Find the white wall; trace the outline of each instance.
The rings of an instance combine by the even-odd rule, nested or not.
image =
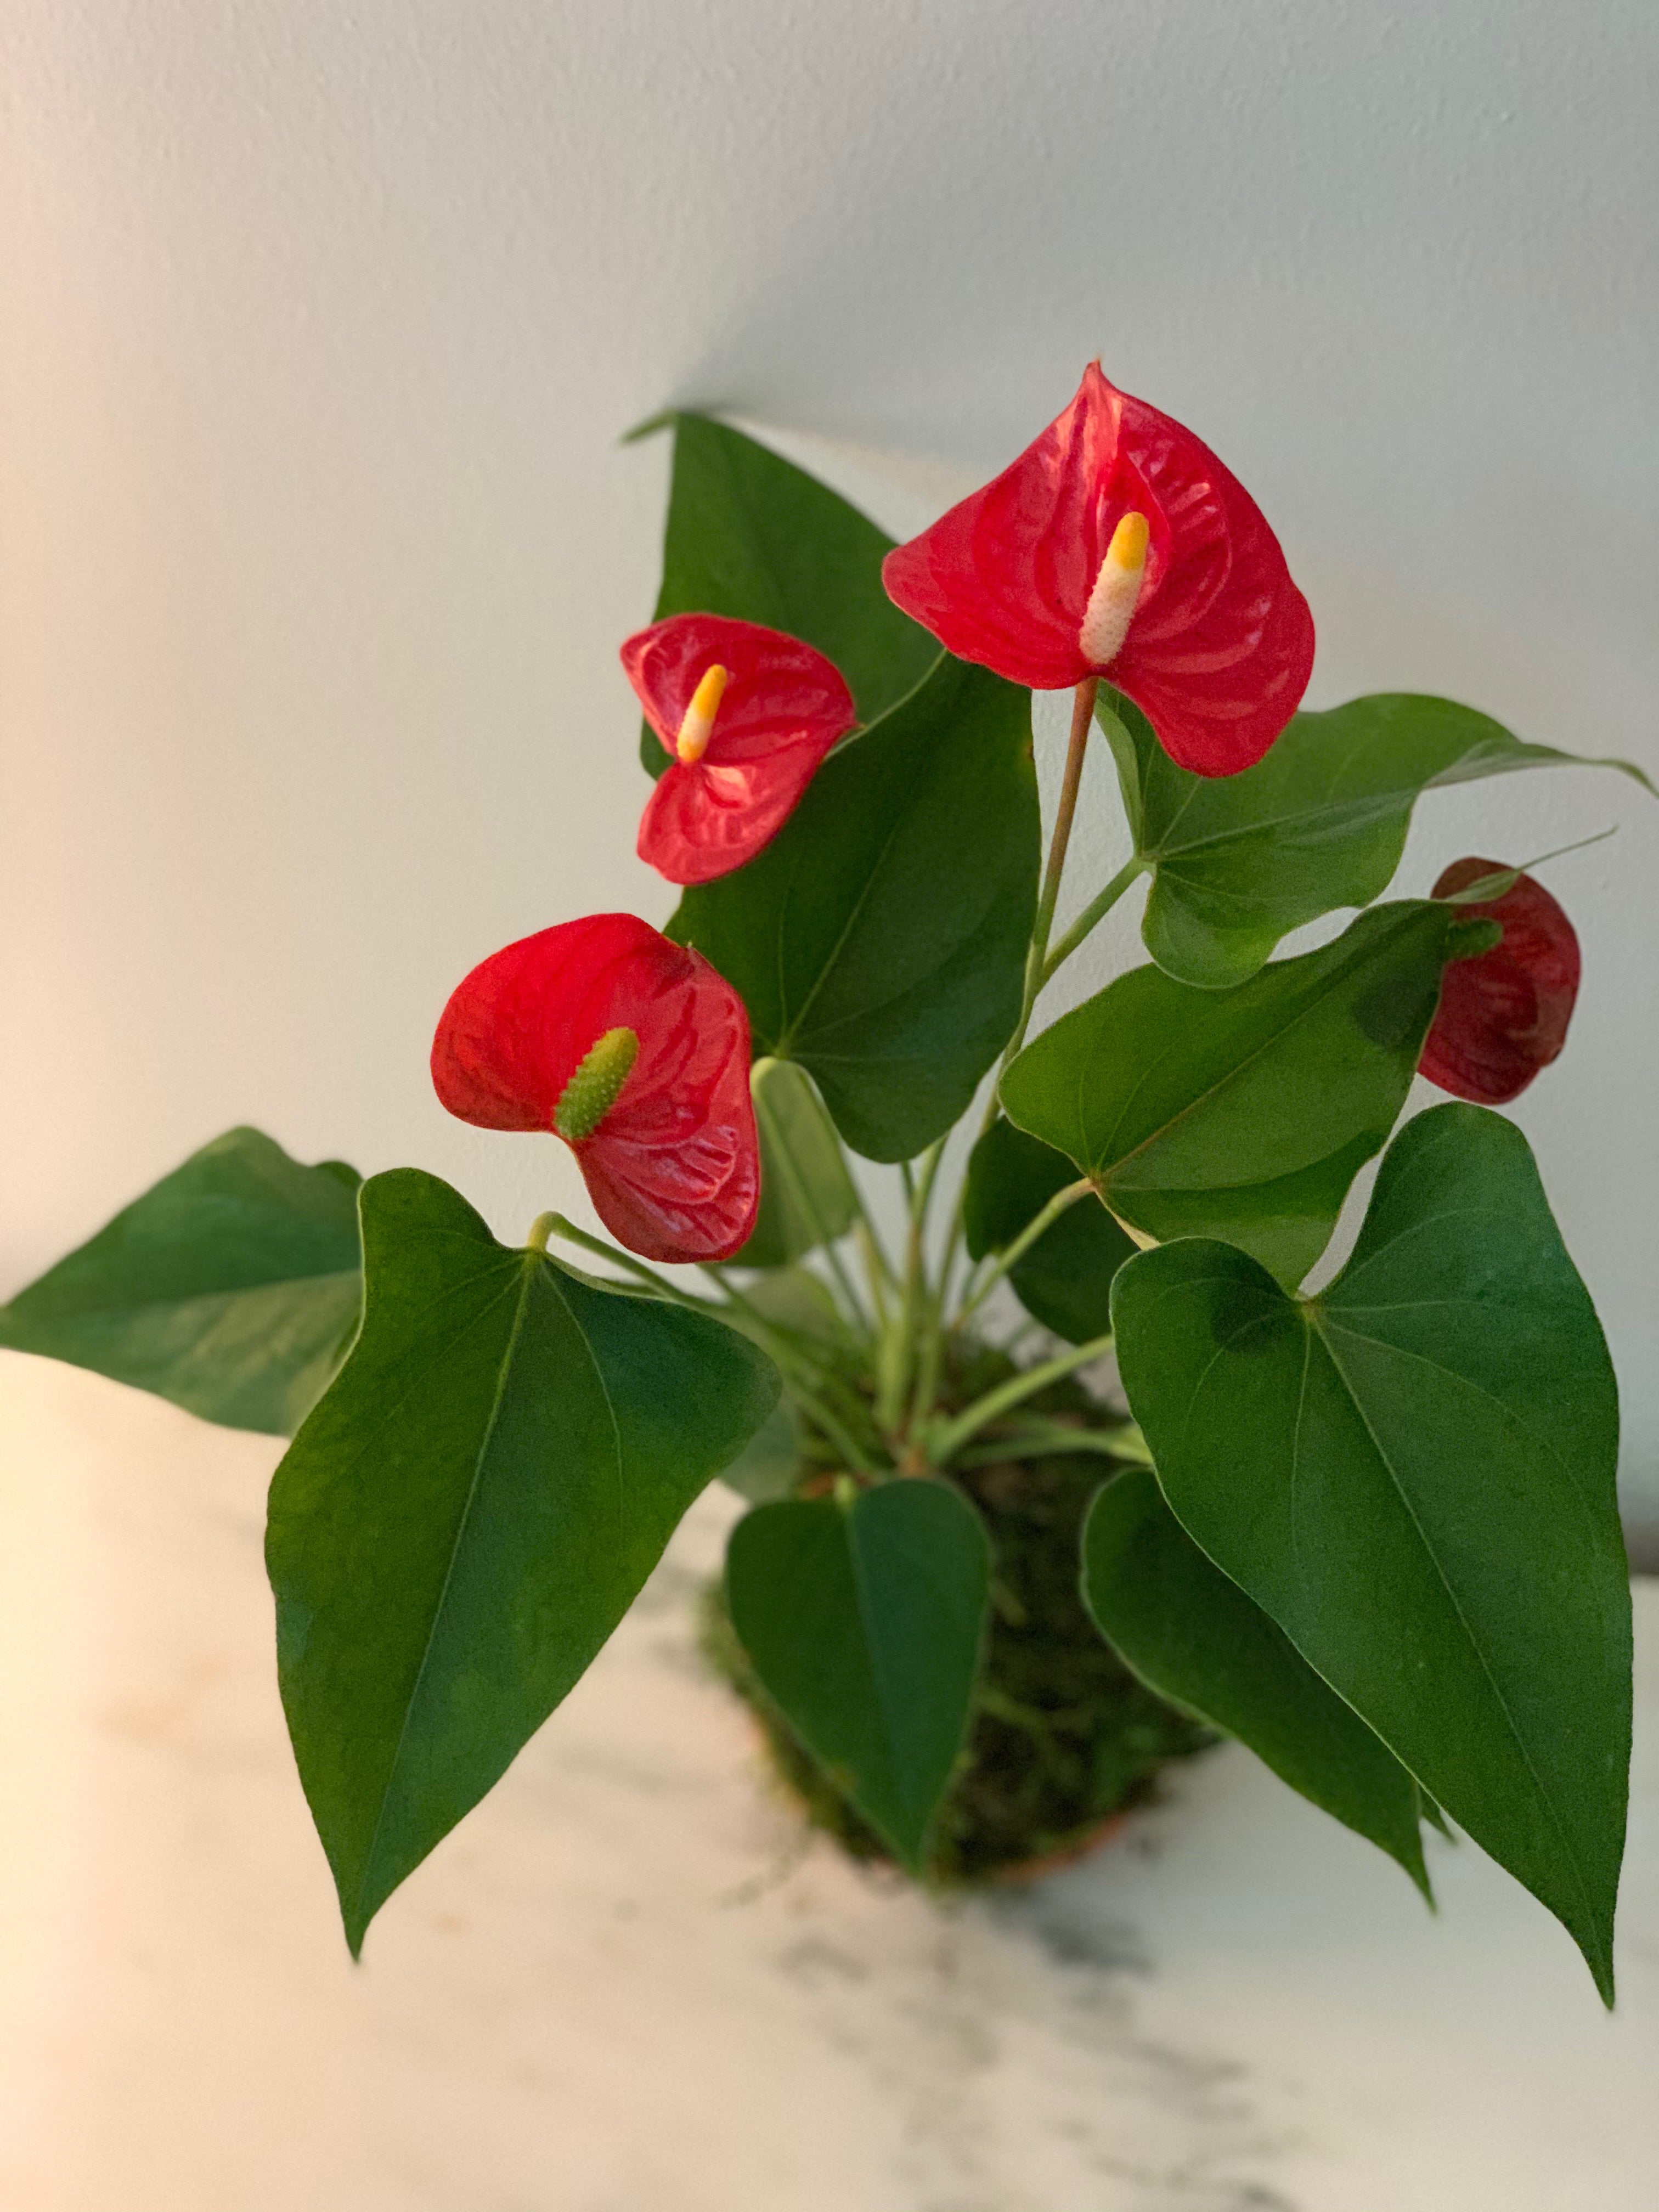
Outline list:
[[[702,401],[821,441],[817,459],[902,529],[1004,459],[1067,398],[1085,357],[1194,424],[1262,499],[1322,623],[1314,704],[1385,685],[1466,696],[1532,738],[1659,763],[1656,726],[1656,92],[1659,19],[1645,0],[9,0],[0,31],[0,1293],[15,1286],[211,1133],[255,1118],[297,1151],[445,1172],[513,1229],[574,1184],[556,1148],[471,1133],[440,1113],[423,1072],[433,1018],[465,966],[511,936],[586,909],[628,904],[659,921],[671,898],[631,856],[641,783],[615,642],[650,612],[665,456],[615,440],[665,400]],[[1659,1513],[1653,1103],[1659,1085],[1652,957],[1659,811],[1613,777],[1527,777],[1425,803],[1404,882],[1468,849],[1520,858],[1624,818],[1621,836],[1552,873],[1583,936],[1587,977],[1569,1057],[1517,1109],[1610,1327],[1630,1405],[1631,1476]],[[1103,864],[1116,836],[1103,786],[1090,842]]]

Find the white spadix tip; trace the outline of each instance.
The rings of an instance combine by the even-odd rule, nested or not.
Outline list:
[[[1096,668],[1106,668],[1121,648],[1137,605],[1146,570],[1150,532],[1146,516],[1133,511],[1125,514],[1117,523],[1089,599],[1079,633],[1079,647],[1085,659]]]
[[[712,734],[715,716],[729,678],[729,671],[715,663],[704,671],[680,725],[675,748],[678,759],[684,764],[693,764],[702,758]]]

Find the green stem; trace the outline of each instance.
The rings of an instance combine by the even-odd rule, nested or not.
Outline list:
[[[914,1433],[930,1413],[936,1394],[943,1353],[942,1297],[933,1296],[923,1288],[921,1314],[926,1325],[921,1331],[915,1367],[915,1377],[908,1425]]]
[[[1027,960],[1022,1008],[1019,1021],[1002,1058],[1006,1066],[1022,1044],[1043,978],[1048,943],[1078,801],[1099,679],[1089,677],[1076,687],[1068,747],[1044,876]]]
[[[1024,1371],[977,1400],[949,1422],[934,1425],[926,1441],[933,1464],[943,1466],[969,1437],[1007,1410],[1066,1375],[1097,1359],[1111,1348],[1114,1338],[1108,1333]]]
[[[877,1461],[873,1460],[823,1401],[809,1387],[792,1376],[788,1384],[790,1394],[851,1467],[871,1475],[881,1471]]]
[[[880,1471],[879,1466],[817,1394],[794,1376],[788,1377],[788,1392],[811,1420],[820,1430],[848,1466],[872,1475]]]
[[[931,1199],[947,1139],[942,1136],[923,1155],[920,1177],[911,1187],[911,1216],[908,1243],[903,1314],[903,1340],[897,1367],[897,1384],[893,1411],[895,1418],[914,1373],[915,1385],[911,1411],[912,1426],[927,1409],[921,1401],[930,1397],[938,1369],[939,1328],[936,1303],[931,1296],[926,1262],[926,1229]]]
[[[834,1443],[862,1471],[876,1472],[875,1464],[822,1401],[812,1383],[801,1373],[808,1363],[780,1337],[757,1310],[749,1309],[756,1316],[751,1325],[761,1346],[789,1376],[792,1394]],[[606,1259],[647,1282],[670,1302],[715,1318],[724,1318],[720,1304],[689,1294],[656,1271],[620,1249],[580,1229],[558,1212],[540,1216],[532,1231],[532,1239],[539,1231],[542,1242],[535,1249],[545,1250],[547,1237],[553,1235]]]
[[[776,1336],[806,1357],[814,1340],[809,1333],[779,1322],[763,1310],[730,1279],[723,1265],[702,1261],[701,1270],[718,1285],[729,1306],[745,1316],[755,1330]],[[854,1341],[844,1319],[830,1298],[828,1302],[831,1316],[849,1347]],[[815,1276],[813,1279],[819,1288],[828,1291]]]
[[[581,1230],[557,1212],[541,1215],[532,1231],[532,1248],[545,1252],[549,1236],[556,1236],[609,1261],[653,1286],[665,1299],[697,1311],[717,1314],[720,1309],[714,1301],[697,1297],[624,1250]]]
[[[887,1286],[892,1280],[890,1266],[876,1238],[872,1225],[862,1213],[856,1225],[856,1233],[875,1310],[878,1332],[884,1333],[889,1326],[889,1310],[886,1293]]]
[[[948,1137],[937,1139],[922,1157],[921,1174],[915,1191],[912,1209],[911,1256],[915,1257],[921,1250],[921,1240],[924,1234],[933,1191]]]
[[[1018,1425],[992,1442],[976,1443],[958,1452],[955,1464],[959,1468],[969,1468],[1000,1460],[1018,1461],[1064,1454],[1099,1455],[1141,1465],[1152,1464],[1139,1431],[1130,1423],[1109,1429],[1075,1428],[1059,1422],[1035,1419]]]
[[[1050,980],[1061,964],[1073,954],[1144,871],[1147,864],[1139,855],[1133,856],[1085,909],[1047,957],[1039,982],[1039,991]]]
[[[837,1443],[848,1433],[845,1424],[868,1420],[869,1410],[860,1397],[824,1359],[822,1341],[775,1321],[728,1279],[723,1269],[714,1263],[702,1263],[705,1273],[718,1284],[731,1308],[745,1316],[749,1333],[791,1376],[791,1389],[821,1422],[832,1421]],[[835,1318],[850,1345],[850,1334],[838,1312]],[[835,1414],[831,1400],[841,1405],[841,1415]]]
[[[958,1310],[951,1327],[959,1328],[986,1298],[997,1284],[1068,1208],[1093,1192],[1094,1185],[1085,1176],[1058,1191],[992,1263]]]
[[[1000,1077],[1023,1045],[1038,995],[1054,967],[1048,960],[1048,948],[1078,802],[1099,680],[1090,677],[1075,688],[1071,726],[1060,791],[1025,967],[1021,1008],[1017,1024],[1002,1052],[979,1130],[981,1136],[994,1126],[1000,1111]],[[946,1238],[943,1273],[948,1277],[962,1236],[966,1190],[965,1177]]]

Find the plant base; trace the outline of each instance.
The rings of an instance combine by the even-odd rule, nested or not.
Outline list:
[[[1121,1664],[1086,1615],[1077,1587],[1082,1516],[1102,1475],[1098,1457],[1059,1455],[1028,1462],[996,1462],[957,1477],[984,1512],[997,1557],[992,1613],[980,1693],[963,1761],[939,1814],[929,1875],[940,1886],[964,1887],[1039,1873],[1106,1840],[1111,1817],[1149,1799],[1163,1767],[1213,1744],[1214,1734],[1158,1698]],[[720,1583],[704,1592],[701,1638],[707,1658],[756,1712],[775,1771],[801,1812],[857,1860],[890,1862],[891,1854],[796,1737],[757,1679],[731,1625]]]

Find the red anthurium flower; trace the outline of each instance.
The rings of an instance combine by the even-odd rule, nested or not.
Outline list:
[[[439,1023],[430,1066],[440,1100],[456,1116],[488,1128],[553,1131],[572,1147],[599,1218],[624,1245],[653,1260],[686,1262],[726,1259],[749,1238],[759,1194],[758,1150],[750,1091],[750,1036],[746,1012],[738,994],[707,961],[630,915],[611,913],[563,924],[513,944],[476,967],[453,993]]]
[[[1167,416],[1114,387],[1091,363],[1071,405],[999,477],[886,557],[883,574],[889,595],[952,653],[1031,689],[1062,689],[1103,674],[1143,708],[1169,756],[1188,770],[1210,776],[1236,773],[1261,758],[1296,709],[1310,673],[1315,641],[1310,613],[1267,524],[1243,488],[1196,437]]]
[[[1486,953],[1452,963],[1445,970],[1440,1002],[1419,1062],[1419,1072],[1439,1087],[1460,1097],[1486,1105],[1498,1105],[1516,1097],[1563,1048],[1580,980],[1580,953],[1576,934],[1563,908],[1544,887],[1523,873],[1503,896],[1461,907],[1462,915],[1494,921],[1503,927],[1502,940]],[[1435,884],[1433,896],[1445,897],[1504,867],[1504,864],[1470,856],[1450,866]]]
[[[640,856],[672,883],[691,884],[714,879],[743,865],[771,840],[791,813],[826,753],[856,723],[855,706],[846,684],[832,663],[801,641],[758,624],[701,613],[671,617],[628,640],[621,650],[623,666],[672,763],[659,781],[641,818],[637,847]]]

